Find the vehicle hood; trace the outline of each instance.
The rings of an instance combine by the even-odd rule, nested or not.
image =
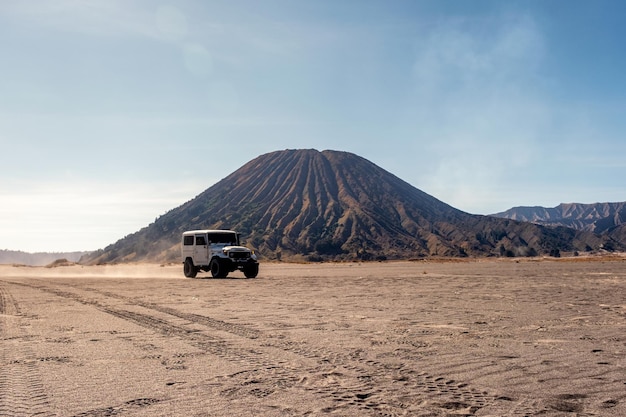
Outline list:
[[[251,252],[251,250],[245,247],[241,246],[226,246],[222,249],[226,251],[239,252]]]

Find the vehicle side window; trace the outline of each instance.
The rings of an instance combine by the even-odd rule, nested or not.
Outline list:
[[[200,245],[203,246],[207,244],[206,241],[205,236],[199,235],[201,236],[196,236],[196,245]]]
[[[187,246],[192,245],[193,245],[194,241],[194,236],[184,236],[183,240],[183,244]]]

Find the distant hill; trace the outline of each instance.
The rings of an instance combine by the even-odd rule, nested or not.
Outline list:
[[[607,236],[611,238],[611,241],[626,243],[626,223],[623,223],[613,228],[612,228],[606,232]]]
[[[577,203],[561,204],[553,208],[535,207],[515,207],[503,212],[495,214],[493,216],[521,221],[525,221],[552,226],[566,226],[577,230],[588,231],[600,234],[608,232],[616,227],[626,223],[626,202],[620,202],[616,203],[606,203],[584,204]]]
[[[36,253],[31,253],[20,251],[4,250],[0,250],[0,264],[15,264],[33,266],[45,266],[57,260],[62,259],[72,262],[78,262],[81,258],[90,252],[68,252],[50,253],[46,252]]]
[[[209,228],[225,228],[239,231],[248,245],[256,249],[263,259],[302,260],[347,260],[406,259],[430,256],[519,256],[549,253],[555,251],[591,250],[600,248],[608,238],[563,227],[552,228],[529,223],[465,213],[425,193],[363,158],[347,152],[307,150],[285,150],[262,155],[249,162],[193,199],[159,217],[155,222],[107,247],[84,257],[81,262],[98,263],[148,261],[179,261],[180,235],[185,230]]]

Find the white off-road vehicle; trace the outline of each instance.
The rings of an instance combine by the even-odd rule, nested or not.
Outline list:
[[[259,267],[257,257],[252,250],[240,245],[240,234],[230,230],[193,230],[183,232],[181,250],[185,277],[194,278],[200,270],[210,273],[215,278],[223,278],[235,270],[241,270],[246,278],[254,278],[258,275]]]

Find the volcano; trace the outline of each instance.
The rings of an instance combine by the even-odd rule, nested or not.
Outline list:
[[[142,261],[163,262],[179,260],[181,233],[186,230],[201,229],[231,229],[240,232],[246,245],[255,249],[262,259],[303,261],[412,259],[433,256],[529,256],[559,251],[589,250],[600,248],[604,238],[593,233],[562,227],[547,227],[530,223],[465,213],[427,194],[365,159],[347,152],[305,149],[277,151],[259,156],[189,201],[159,217],[154,223],[83,259],[84,263],[134,262]]]

